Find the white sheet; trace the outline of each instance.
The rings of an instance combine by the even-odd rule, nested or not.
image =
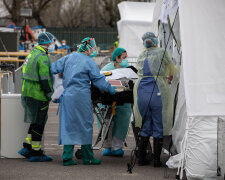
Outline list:
[[[123,77],[130,79],[136,79],[138,78],[137,75],[132,69],[128,68],[119,68],[117,69],[109,71],[113,73],[112,74],[111,76],[106,76],[106,80],[114,80],[122,78],[125,78]],[[101,75],[102,74],[105,72],[110,72],[108,71],[100,71]]]

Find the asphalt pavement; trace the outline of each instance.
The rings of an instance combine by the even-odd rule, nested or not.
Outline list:
[[[135,165],[131,174],[127,172],[127,163],[130,162],[130,158],[131,150],[135,147],[135,143],[133,133],[130,127],[126,141],[128,146],[124,148],[125,153],[123,158],[115,157],[103,157],[102,155],[103,149],[98,150],[94,150],[95,158],[99,158],[103,160],[101,165],[83,165],[82,160],[74,158],[78,161],[78,165],[74,166],[70,166],[64,167],[62,164],[62,152],[63,146],[58,146],[58,134],[59,118],[56,114],[57,110],[57,104],[51,104],[48,115],[49,117],[45,128],[44,137],[44,142],[45,146],[44,149],[47,155],[51,155],[53,158],[53,162],[28,162],[27,159],[3,159],[5,158],[0,159],[0,180],[52,180],[50,179],[59,180],[69,180],[73,179],[92,180],[119,180],[117,179],[126,180],[146,180],[160,180],[169,179],[167,180],[175,179],[176,170],[168,169],[164,167],[160,168],[155,168],[151,165],[145,166],[141,166]],[[98,132],[96,121],[95,120],[94,127],[94,139]],[[168,155],[162,153],[162,160],[164,164],[168,158]],[[75,147],[75,151],[80,148],[81,147]]]

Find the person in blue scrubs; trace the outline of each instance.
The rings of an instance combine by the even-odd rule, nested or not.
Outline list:
[[[133,107],[135,119],[135,125],[141,129],[140,136],[138,144],[138,151],[139,165],[145,165],[150,163],[146,159],[146,149],[149,141],[149,137],[152,136],[153,138],[154,166],[155,167],[159,167],[163,165],[160,161],[161,149],[162,151],[163,136],[171,135],[173,112],[173,104],[168,83],[172,80],[173,75],[176,73],[176,69],[170,56],[166,50],[158,47],[158,38],[151,32],[147,32],[142,36],[143,43],[145,48],[137,60],[138,78],[137,82],[135,84],[133,92],[134,94],[134,105]]]
[[[123,104],[125,105],[116,106],[116,113],[114,117],[113,116],[112,131],[112,138],[108,138],[108,139],[105,144],[105,149],[103,153],[103,156],[118,156],[122,157],[124,154],[123,147],[123,143],[125,140],[128,130],[130,122],[131,114],[132,113],[131,104],[127,103]],[[102,68],[101,71],[108,71],[113,70],[119,68],[125,68],[129,66],[127,58],[127,53],[125,49],[117,47],[114,51],[112,55],[112,62],[109,63]]]
[[[51,65],[51,73],[54,74],[63,73],[63,82],[64,92],[60,98],[61,104],[60,115],[59,144],[64,144],[63,161],[64,166],[72,165],[76,165],[78,162],[72,160],[73,156],[74,149],[74,145],[81,145],[83,164],[87,165],[92,164],[100,164],[102,160],[96,159],[95,160],[92,149],[93,123],[93,114],[91,96],[91,82],[101,91],[109,91],[110,94],[115,94],[115,87],[113,87],[105,80],[105,76],[100,74],[99,68],[95,62],[91,57],[93,57],[97,54],[95,41],[94,38],[86,37],[88,38],[83,39],[81,44],[79,47],[78,53],[75,52],[60,59]]]

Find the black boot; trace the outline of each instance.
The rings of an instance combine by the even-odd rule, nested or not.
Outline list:
[[[30,146],[32,145],[24,142],[23,145],[24,148],[26,148],[31,151],[32,147]]]
[[[150,161],[146,159],[146,151],[149,141],[149,137],[146,137],[140,136],[138,142],[138,150],[137,154],[138,160],[138,164],[141,166],[150,164]]]
[[[162,148],[163,138],[154,138],[153,140],[154,156],[154,167],[162,167],[162,161],[161,163],[160,159]]]

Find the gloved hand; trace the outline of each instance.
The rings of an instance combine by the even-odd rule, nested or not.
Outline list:
[[[117,88],[113,86],[111,86],[109,90],[109,92],[112,96],[113,95],[116,93],[115,89]]]

